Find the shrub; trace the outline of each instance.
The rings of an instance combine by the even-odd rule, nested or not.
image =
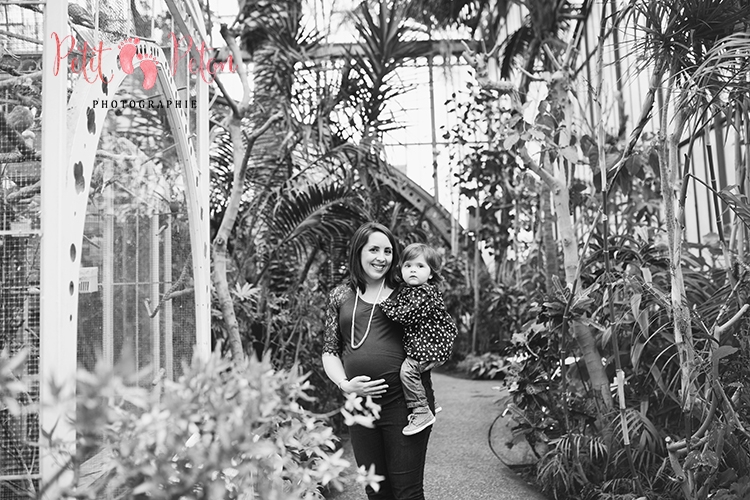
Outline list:
[[[24,392],[26,388],[15,373],[25,362],[28,355],[27,351],[23,350],[15,354],[11,357],[7,348],[0,351],[0,408],[6,409],[13,415],[17,415],[20,409],[17,400],[18,395]]]
[[[109,369],[98,367],[94,373],[80,373],[77,394],[77,443],[73,466],[79,469],[80,482],[67,494],[74,498],[147,498],[171,500],[196,498],[217,499],[252,499],[277,500],[321,498],[319,487],[328,484],[338,488],[347,478],[341,475],[349,464],[336,449],[336,439],[331,428],[318,416],[302,408],[299,402],[308,399],[309,384],[305,377],[290,371],[274,371],[268,359],[251,359],[238,367],[214,354],[207,362],[194,361],[177,382],[159,378],[150,389],[137,388],[132,377],[118,375]],[[372,472],[357,479],[376,484],[376,476]]]
[[[517,363],[503,356],[493,353],[486,353],[479,356],[473,355],[467,355],[457,366],[458,369],[467,373],[474,379],[481,379],[502,380],[509,376],[514,374],[517,369]]]

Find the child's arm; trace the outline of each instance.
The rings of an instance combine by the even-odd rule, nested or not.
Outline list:
[[[392,320],[407,326],[418,324],[427,316],[434,313],[435,309],[439,306],[438,293],[437,288],[432,285],[426,284],[417,286],[404,286],[393,299],[387,299],[379,304],[384,313]]]

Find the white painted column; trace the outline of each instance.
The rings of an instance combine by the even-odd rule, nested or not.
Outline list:
[[[210,308],[211,304],[210,289],[210,245],[209,210],[208,206],[209,192],[209,109],[208,84],[201,78],[197,78],[196,149],[198,169],[198,198],[200,202],[200,215],[198,219],[200,239],[200,248],[193,248],[193,253],[196,317],[196,348],[202,360],[206,360],[211,352],[211,321]]]
[[[67,172],[67,67],[64,61],[55,69],[56,43],[55,33],[60,40],[69,34],[67,8],[68,0],[58,0],[47,3],[44,9],[44,44],[43,55],[41,212],[41,265],[40,362],[41,454],[40,471],[43,485],[57,479],[46,491],[45,498],[60,499],[59,489],[72,481],[72,472],[61,470],[68,457],[52,455],[44,435],[54,429],[53,439],[70,442],[67,453],[74,453],[75,433],[70,421],[75,415],[75,381],[77,358],[77,321],[78,271],[81,249],[69,243],[66,224],[71,218],[71,205],[65,202],[76,187],[67,182],[74,177]],[[52,381],[61,389],[56,399],[51,388]]]
[[[208,206],[209,186],[208,152],[209,148],[208,121],[209,116],[208,101],[208,84],[199,76],[196,80],[196,133],[197,137],[194,143],[198,171],[186,176],[188,209],[188,214],[191,226],[191,241],[195,297],[196,339],[196,351],[203,360],[207,359],[211,353],[210,278],[210,236]],[[176,24],[183,35],[189,35],[193,41],[192,55],[198,60],[200,56],[198,49],[202,43],[206,43],[208,36],[201,21],[200,8],[195,0],[165,0]],[[197,200],[197,204],[191,203],[191,199]]]
[[[166,300],[162,307],[164,317],[165,361],[166,378],[170,380],[174,380],[174,371],[173,326],[173,313],[172,300]],[[172,215],[168,213],[166,219],[166,227],[163,232],[164,243],[163,250],[164,272],[164,286],[165,290],[169,290],[173,284],[172,267],[173,263],[172,248]]]
[[[113,164],[107,160],[104,164],[103,191],[104,207],[102,250],[103,263],[102,268],[102,302],[103,310],[102,349],[103,361],[109,367],[114,367],[115,360],[114,353],[114,310],[115,306],[114,293],[114,271],[115,267],[114,258],[115,247],[114,242],[115,235],[114,226],[115,215],[114,210],[114,189],[112,183],[113,175]]]
[[[159,214],[155,213],[150,216],[149,246],[150,254],[150,270],[149,274],[150,286],[150,294],[151,308],[155,309],[158,305],[160,301],[160,279]],[[161,368],[161,334],[160,323],[161,311],[159,311],[150,319],[152,362],[153,376],[157,377]]]

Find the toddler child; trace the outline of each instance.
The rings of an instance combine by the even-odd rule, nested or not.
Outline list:
[[[403,251],[400,264],[401,273],[404,283],[395,297],[382,301],[379,305],[387,317],[404,325],[404,346],[407,356],[401,367],[400,375],[408,408],[412,410],[408,423],[402,432],[406,435],[412,435],[422,431],[434,423],[436,419],[429,407],[425,391],[421,381],[421,374],[443,364],[449,359],[457,332],[457,327],[453,319],[446,310],[442,296],[437,285],[440,279],[441,257],[437,250],[425,244],[415,243],[407,246]]]

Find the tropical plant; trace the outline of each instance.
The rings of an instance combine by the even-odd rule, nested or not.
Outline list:
[[[710,489],[726,483],[749,457],[747,445],[735,444],[722,465],[706,462],[706,451],[721,454],[719,443],[745,441],[706,413],[682,414],[679,393],[680,366],[671,332],[668,288],[670,283],[668,252],[665,245],[627,237],[613,238],[608,247],[611,261],[610,274],[605,272],[602,240],[595,235],[580,278],[585,295],[576,300],[568,313],[571,317],[588,318],[595,325],[609,324],[609,303],[614,308],[614,327],[598,327],[597,342],[609,346],[608,336],[616,335],[626,386],[619,397],[624,403],[622,417],[609,420],[609,431],[602,435],[608,451],[608,460],[602,463],[598,483],[587,484],[584,491],[612,494],[627,486],[634,492],[640,487],[655,494],[674,498],[676,485],[664,469],[685,455],[685,442],[675,442],[674,436],[683,425],[691,426],[704,448],[696,447],[692,458],[685,460],[695,474],[702,478],[703,492],[696,498],[704,498]],[[543,325],[559,325],[566,312],[567,300],[562,290],[558,297],[548,297],[540,311],[540,323],[526,325],[510,354],[523,357],[520,368],[509,381],[519,431],[548,443],[566,433],[575,432],[597,437],[596,420],[585,372],[571,339],[562,336],[560,327],[549,332]],[[710,318],[737,315],[743,308],[732,306],[722,313],[733,292],[722,272],[710,272],[706,261],[686,256],[683,263],[688,301],[695,304],[692,315],[703,320],[693,322],[691,328],[701,352],[713,345],[704,325]],[[707,384],[718,376],[725,387],[735,387],[744,346],[722,334],[724,346],[713,350],[713,362],[704,368],[697,378]],[[564,489],[551,471],[562,474],[569,462],[555,456],[538,478],[546,488],[557,489],[560,498]],[[747,283],[743,282],[734,292],[746,295]],[[741,390],[734,395],[739,406],[742,396]],[[579,484],[566,492],[572,497]],[[613,351],[607,366],[614,367]],[[703,399],[702,412],[710,412]],[[713,430],[703,426],[713,420]],[[607,288],[608,279],[616,285]],[[673,441],[665,446],[667,435]]]
[[[82,372],[77,383],[76,454],[70,459],[79,480],[64,494],[71,498],[101,498],[115,495],[119,498],[236,498],[320,499],[320,486],[331,483],[335,487],[354,479],[341,476],[349,463],[341,458],[332,430],[316,415],[304,410],[300,404],[309,398],[310,386],[305,377],[291,371],[274,371],[268,359],[258,360],[252,357],[239,363],[214,355],[207,362],[195,359],[178,381],[156,378],[153,391],[139,388],[133,379],[146,374],[114,370],[100,366],[92,373]],[[373,414],[362,401],[349,403],[348,415],[357,408],[357,420],[368,426]],[[369,470],[357,480],[372,484],[378,480]]]
[[[739,48],[746,37],[748,18],[746,10],[735,2],[709,1],[664,2],[653,0],[639,5],[637,11],[644,34],[644,53],[653,61],[654,81],[666,84],[665,100],[659,110],[660,133],[664,139],[658,148],[661,183],[665,212],[666,234],[671,266],[671,311],[673,319],[674,342],[679,358],[680,371],[679,400],[684,412],[690,415],[696,406],[716,407],[717,399],[723,400],[717,381],[718,377],[718,360],[729,354],[729,347],[722,345],[721,332],[730,328],[744,310],[722,324],[726,303],[704,333],[718,341],[716,345],[707,344],[693,333],[691,305],[684,276],[682,215],[674,209],[684,210],[684,195],[676,186],[683,178],[690,156],[683,166],[681,162],[679,144],[692,121],[695,133],[706,129],[715,113],[723,113],[729,108],[735,114],[738,92],[746,91],[746,82],[735,72],[747,64],[746,52]],[[709,411],[695,433],[688,427],[688,437],[669,447],[675,474],[686,479],[681,483],[683,493],[687,498],[704,497],[707,481],[699,476],[708,472],[704,467],[693,468],[694,460],[684,459],[692,467],[682,467],[676,454],[685,452],[684,442],[692,437],[712,441],[706,424],[715,418],[713,411]],[[727,263],[731,262],[723,232],[721,217],[717,215],[717,229]],[[713,152],[707,132],[703,136],[709,167],[713,169]],[[725,401],[722,407],[729,415],[735,414],[732,404]],[[729,273],[727,278],[734,290],[741,284]],[[709,479],[717,470],[707,463]],[[688,154],[692,155],[695,138],[693,134]],[[742,120],[747,120],[747,114],[737,116]],[[714,366],[711,370],[699,367]],[[707,402],[700,396],[706,394]]]
[[[408,23],[413,7],[410,2],[402,0],[393,2],[379,0],[375,2],[361,1],[350,14],[359,42],[348,50],[341,74],[341,88],[346,99],[344,107],[335,114],[339,133],[339,140],[354,144],[355,155],[349,157],[353,170],[357,172],[357,182],[363,189],[366,206],[377,220],[377,212],[381,211],[380,203],[387,203],[392,192],[386,188],[381,194],[382,187],[373,176],[390,176],[382,145],[383,133],[400,126],[387,111],[391,100],[409,90],[397,73],[404,64],[425,54],[425,48],[417,42],[418,28]]]
[[[444,137],[451,142],[450,159],[460,165],[457,181],[461,194],[474,201],[472,217],[476,220],[480,240],[492,254],[496,270],[501,271],[511,249],[522,252],[526,249],[513,237],[524,231],[530,231],[537,198],[535,194],[537,182],[519,170],[515,157],[502,148],[499,136],[489,136],[487,130],[498,117],[511,111],[502,105],[498,94],[470,84],[471,98],[465,101],[458,98],[452,100],[451,112],[457,115],[457,125],[445,132]]]
[[[657,429],[669,429],[679,422],[680,406],[697,404],[704,417],[684,422],[688,437],[700,423],[715,419],[709,403],[696,395],[705,394],[712,400],[710,381],[718,378],[707,369],[737,355],[722,346],[744,310],[727,301],[729,295],[744,296],[744,285],[736,272],[729,272],[726,281],[712,273],[709,263],[685,253],[681,234],[682,215],[671,210],[672,205],[684,206],[688,166],[679,164],[678,145],[691,123],[690,153],[707,127],[725,117],[743,135],[740,125],[747,117],[739,105],[744,83],[736,71],[747,69],[747,54],[740,49],[746,39],[747,13],[736,2],[700,1],[673,2],[637,1],[603,19],[601,34],[617,33],[619,23],[632,11],[645,34],[636,48],[655,71],[641,116],[627,142],[621,146],[599,126],[594,140],[571,120],[571,81],[565,77],[581,30],[572,30],[567,46],[547,45],[544,56],[552,65],[547,81],[548,97],[531,127],[510,113],[500,122],[502,142],[517,148],[526,167],[537,173],[555,194],[574,186],[571,167],[581,163],[578,146],[595,172],[595,188],[603,193],[601,204],[588,197],[556,200],[556,215],[565,218],[570,207],[596,208],[603,203],[607,216],[602,235],[586,226],[597,222],[583,213],[581,234],[590,233],[590,249],[584,246],[580,265],[572,256],[578,252],[564,253],[566,284],[576,283],[569,292],[548,282],[543,318],[560,337],[548,352],[548,368],[538,370],[548,390],[563,390],[563,409],[571,407],[579,383],[583,397],[591,397],[591,387],[586,382],[601,365],[602,354],[607,358],[607,373],[597,375],[599,390],[592,388],[595,396],[609,397],[609,380],[622,371],[630,388],[637,389],[636,405],[652,387],[661,398],[650,403],[665,408],[659,419],[649,414]],[[716,477],[711,465],[693,455],[688,462],[696,469],[684,474],[683,495],[704,495],[709,486],[698,492],[696,477]],[[662,138],[637,148],[657,95],[663,99],[659,117]],[[604,441],[611,447],[616,441],[616,425],[624,426],[632,414],[626,401],[616,421],[599,412],[599,428],[612,436]],[[638,489],[645,478],[637,475],[634,464],[641,468],[640,448],[626,444],[621,455]],[[720,194],[737,214],[743,214],[745,202],[735,193],[725,190]],[[537,166],[524,155],[523,145],[539,140],[542,152]],[[511,86],[490,78],[486,90],[508,95],[515,102]],[[735,262],[718,218],[718,238],[725,262]],[[524,2],[531,21],[547,19],[535,2]],[[642,243],[619,241],[608,233],[616,225],[619,235],[636,236]],[[587,350],[590,356],[584,367],[565,365],[568,355],[579,361]],[[521,80],[545,76],[529,70],[545,68],[537,61],[536,66],[527,66]],[[717,438],[700,426],[696,435],[713,446]],[[568,331],[577,335],[588,330],[593,335],[579,338],[578,347],[570,344]],[[685,439],[669,449],[678,454],[677,466],[685,453]],[[506,4],[471,3],[476,8],[506,10]],[[557,162],[564,166],[551,177],[543,171]],[[545,2],[544,9],[551,13],[563,3]],[[571,232],[561,239],[572,243],[578,238]],[[585,22],[587,10],[585,5],[577,25]],[[666,233],[661,232],[662,214],[666,214]],[[592,96],[601,105],[600,86]],[[547,267],[549,277],[557,273],[556,266]],[[522,30],[509,40],[524,40]],[[630,331],[640,332],[633,339],[623,333]],[[603,36],[596,55],[600,62]],[[716,346],[706,337],[721,338]],[[522,97],[525,85],[517,86],[518,94]],[[707,151],[711,167],[712,150],[709,143]],[[658,95],[664,82],[669,90]],[[722,405],[731,417],[735,410]],[[558,218],[557,231],[566,224]],[[691,24],[702,18],[702,27]],[[474,63],[483,61],[475,54]],[[742,169],[737,174],[745,181]],[[484,108],[495,106],[491,100]],[[519,43],[528,50],[532,45]]]
[[[330,200],[332,194],[323,190],[316,191],[312,181],[303,179],[288,183],[298,173],[291,156],[302,137],[310,137],[300,132],[304,127],[294,119],[292,104],[292,87],[294,83],[295,65],[307,59],[304,50],[317,42],[316,35],[300,29],[301,5],[298,1],[274,2],[244,2],[232,27],[222,26],[222,34],[235,59],[243,60],[235,37],[253,57],[255,64],[253,93],[247,79],[244,65],[240,63],[239,72],[245,94],[238,105],[220,84],[230,110],[224,132],[216,134],[218,143],[215,157],[222,170],[227,173],[229,164],[233,173],[231,195],[218,197],[225,205],[212,211],[223,216],[214,239],[214,280],[221,316],[226,323],[227,339],[234,358],[242,359],[244,351],[227,278],[229,242],[239,215],[249,227],[242,228],[248,245],[244,252],[258,268],[254,271],[262,278],[273,257],[263,251],[275,251],[315,239],[311,234],[328,233],[336,223],[317,226],[309,223],[325,219],[325,212],[333,212],[332,206],[347,206]],[[283,200],[294,200],[296,196],[299,206],[288,209],[293,213],[306,210],[317,203],[317,213],[307,213],[309,226],[296,228],[285,227],[290,233],[276,241],[277,248],[261,247],[271,242],[264,239],[269,233],[268,222],[276,220],[273,215],[285,210]],[[321,199],[328,196],[328,209],[321,208]],[[253,113],[249,113],[251,96],[254,104]],[[266,277],[260,284],[265,287],[269,284]],[[249,135],[244,128],[249,125],[252,131]],[[319,240],[314,242],[314,248],[321,246]],[[288,196],[282,192],[292,189]]]
[[[122,364],[111,370],[100,363],[93,372],[80,371],[76,393],[75,456],[66,454],[72,447],[51,430],[40,445],[43,453],[53,453],[75,472],[76,480],[60,492],[68,498],[159,498],[176,500],[187,496],[199,498],[237,498],[320,499],[322,487],[339,488],[348,481],[376,485],[380,477],[361,468],[355,476],[343,473],[349,466],[326,419],[340,410],[338,406],[328,415],[315,414],[304,408],[311,401],[309,377],[294,370],[274,370],[267,356],[263,361],[251,356],[239,364],[214,354],[206,361],[195,358],[176,382],[157,376],[150,388],[144,388],[143,379],[153,377],[148,370],[136,372]],[[18,378],[19,367],[25,362],[26,352],[20,352],[10,359],[4,350],[0,355],[0,394],[5,412],[17,415],[25,386]],[[376,404],[351,396],[341,410],[345,424],[370,425],[378,410]],[[25,483],[23,487],[6,484],[19,499],[44,494],[50,484]]]
[[[228,133],[217,134],[216,161],[228,181],[228,171],[234,171],[234,194],[216,197],[223,204],[212,212],[223,217],[223,223],[217,229],[214,248],[215,262],[214,274],[221,315],[227,323],[228,340],[236,357],[241,350],[239,328],[232,310],[228,283],[222,283],[227,272],[229,238],[234,238],[232,248],[242,247],[238,280],[263,287],[264,296],[287,280],[299,285],[316,261],[338,253],[342,242],[352,231],[351,227],[372,216],[359,209],[358,205],[369,206],[371,196],[368,170],[380,164],[379,153],[372,154],[370,147],[389,121],[382,116],[385,102],[400,91],[391,81],[394,71],[415,48],[405,37],[408,31],[403,22],[404,4],[393,6],[382,2],[378,15],[373,16],[365,3],[355,10],[356,27],[363,40],[363,50],[347,58],[354,63],[342,69],[337,92],[305,91],[305,85],[319,83],[306,81],[304,71],[297,77],[299,63],[311,63],[306,54],[317,42],[317,35],[300,29],[300,2],[244,2],[232,30],[223,29],[228,45],[236,50],[233,35],[238,34],[243,47],[254,56],[256,63],[253,101],[272,119],[265,123],[255,115],[251,116],[253,135],[242,141],[243,117],[250,94],[247,83],[243,102],[233,107]],[[362,111],[359,122],[345,125],[335,122],[340,104]],[[352,170],[359,171],[359,180],[365,188],[359,200]],[[294,118],[305,109],[311,110],[314,117]],[[264,315],[265,301],[258,301],[259,314]],[[271,278],[271,269],[286,275]],[[263,139],[260,134],[266,130],[273,139]],[[322,184],[320,180],[332,175],[333,179]],[[246,174],[250,162],[251,168],[250,183]],[[298,99],[302,95],[309,96],[310,102]],[[357,128],[360,136],[351,135]],[[342,137],[355,138],[356,143]],[[237,220],[240,226],[233,232]]]
[[[474,379],[502,380],[512,376],[517,368],[517,364],[510,360],[505,356],[488,352],[478,356],[469,354],[457,365],[457,369],[465,371]]]
[[[11,357],[8,352],[7,347],[0,352],[0,404],[2,407],[2,411],[6,411],[15,416],[19,411],[19,405],[18,398],[26,389],[26,385],[20,380],[17,372],[26,361],[28,354],[28,350],[23,350],[15,354]]]
[[[406,90],[403,84],[397,82],[397,70],[406,62],[423,55],[416,40],[415,28],[408,26],[406,22],[409,16],[410,3],[402,1],[390,2],[380,0],[375,3],[376,11],[372,12],[368,2],[361,2],[352,13],[355,29],[360,41],[349,55],[353,63],[343,70],[342,83],[355,102],[362,104],[358,111],[359,123],[355,126],[361,134],[359,142],[367,148],[381,134],[390,127],[397,126],[392,119],[384,114],[389,101]]]
[[[600,437],[582,434],[567,434],[551,442],[554,446],[549,452],[542,457],[538,466],[537,478],[545,492],[551,493],[554,498],[567,498],[571,495],[576,495],[581,493],[588,484],[600,482],[601,464],[606,462],[608,451]]]

